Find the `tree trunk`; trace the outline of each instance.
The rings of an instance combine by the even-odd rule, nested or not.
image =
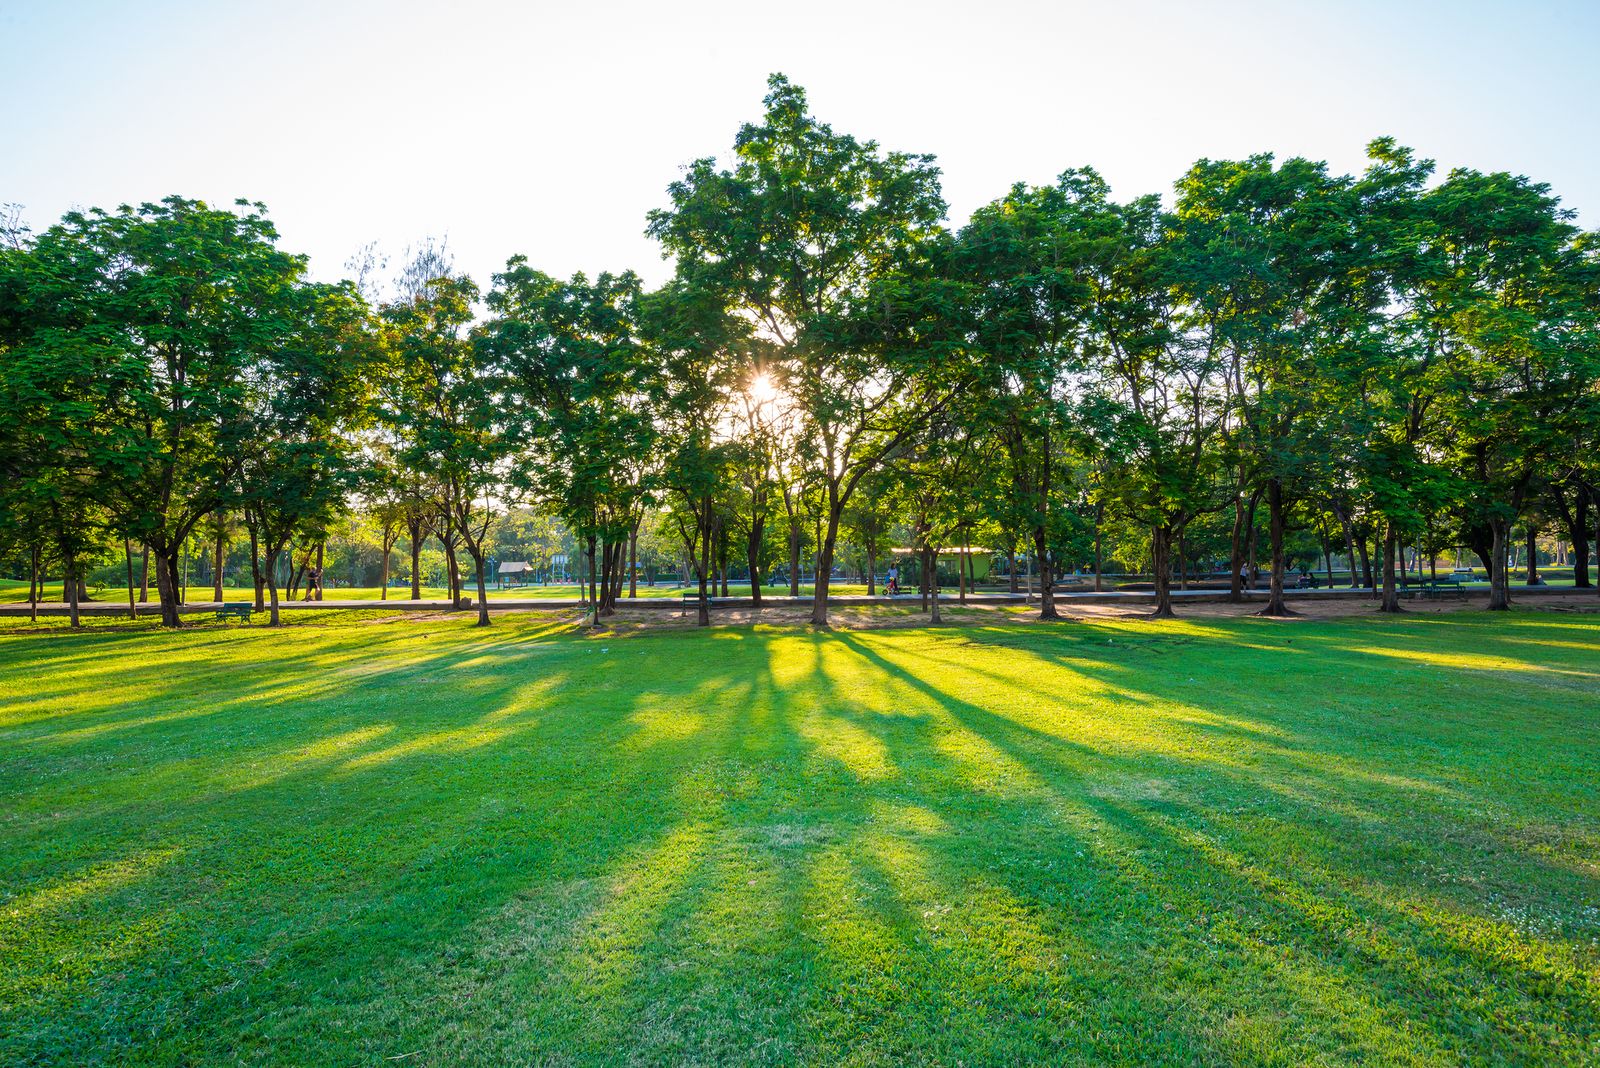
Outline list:
[[[929,591],[930,585],[926,562],[923,557],[923,550],[916,550],[915,559],[918,565],[917,586],[919,598],[919,610],[925,612],[929,611]]]
[[[941,610],[938,591],[937,562],[937,551],[931,547],[925,547],[922,551],[922,566],[924,578],[924,586],[927,592],[927,603],[930,613],[930,622],[934,624],[942,623]]]
[[[1254,589],[1258,581],[1259,571],[1257,553],[1257,544],[1258,540],[1255,518],[1262,490],[1258,490],[1251,496],[1246,514],[1245,555],[1244,565],[1248,571],[1248,587]]]
[[[597,566],[597,578],[593,592],[598,616],[609,616],[611,612],[607,603],[610,584],[610,569],[614,548],[606,539],[602,538],[598,541],[599,558]]]
[[[842,502],[831,501],[825,535],[816,557],[812,614],[810,621],[814,626],[827,626],[829,621],[827,604],[829,585]]]
[[[1172,602],[1170,581],[1171,573],[1170,547],[1171,543],[1171,527],[1166,525],[1152,527],[1152,562],[1156,603],[1152,618],[1170,618],[1175,615]]]
[[[752,606],[759,609],[762,605],[761,579],[759,569],[760,547],[764,530],[764,521],[753,516],[747,539],[747,560],[751,588]]]
[[[142,556],[139,586],[139,603],[149,603],[150,550],[147,544],[142,549]]]
[[[876,583],[875,579],[876,563],[876,538],[868,538],[865,545],[866,553],[866,581],[868,597],[876,596]]]
[[[1373,589],[1375,584],[1371,559],[1365,533],[1355,543],[1359,553],[1360,561],[1361,589]],[[1352,569],[1356,568],[1355,563],[1352,559]]]
[[[298,589],[302,575],[310,564],[310,550],[307,549],[303,562],[297,565],[295,561],[295,547],[291,539],[287,544],[283,554],[287,563],[287,571],[286,582],[282,592],[284,597],[289,600],[293,600]]]
[[[694,543],[689,546],[689,559],[695,574],[697,594],[697,627],[710,627],[710,619],[708,587],[712,557],[712,542],[714,538],[713,504],[709,496],[704,496],[696,504]]]
[[[1280,478],[1269,479],[1267,490],[1269,509],[1269,537],[1271,557],[1271,568],[1268,603],[1259,614],[1267,616],[1285,616],[1294,614],[1287,607],[1284,594],[1286,565],[1284,543],[1286,520],[1284,496]]]
[[[1398,613],[1402,611],[1396,585],[1395,559],[1397,536],[1392,522],[1386,522],[1382,555],[1382,593],[1379,611],[1386,613]]]
[[[1357,562],[1356,544],[1351,524],[1344,510],[1340,508],[1336,513],[1340,521],[1346,548],[1346,560],[1350,575],[1350,588],[1355,589],[1360,588],[1359,574]]]
[[[637,559],[638,521],[635,521],[630,532],[628,543],[628,558],[627,562],[628,574],[628,599],[637,599]]]
[[[324,598],[323,584],[325,571],[325,559],[324,555],[325,541],[319,540],[316,551],[315,601],[321,602]],[[310,589],[308,584],[308,595]]]
[[[1105,504],[1099,503],[1096,507],[1096,513],[1094,533],[1094,589],[1097,593],[1103,591],[1103,554],[1101,525],[1102,525]]]
[[[466,539],[466,547],[476,569],[476,580],[478,617],[474,626],[488,627],[491,623],[487,603],[487,586],[485,573],[483,549],[481,545],[474,545],[470,539]]]
[[[1541,582],[1538,571],[1537,542],[1537,528],[1530,522],[1527,527],[1526,536],[1527,564],[1525,585],[1531,587],[1539,586]]]
[[[382,537],[383,550],[380,568],[380,600],[387,601],[387,592],[390,576],[390,557],[395,539],[391,528],[386,527],[383,532]]]
[[[1243,581],[1244,561],[1244,536],[1245,502],[1242,495],[1236,495],[1234,501],[1234,520],[1230,540],[1230,573],[1228,601],[1232,603],[1244,603]]]
[[[1480,525],[1469,527],[1466,532],[1468,546],[1483,564],[1492,589],[1497,566],[1494,553],[1494,532],[1492,523],[1486,522]]]
[[[131,552],[131,539],[125,539],[125,557],[129,611],[130,620],[138,619]]]
[[[592,627],[600,627],[600,610],[597,594],[596,551],[597,536],[588,534],[585,539],[588,577],[590,622]]]
[[[69,608],[70,626],[76,628],[81,626],[79,607],[78,582],[76,559],[69,553],[64,560],[64,587],[67,592],[67,599]]]
[[[252,581],[254,593],[254,610],[258,612],[265,610],[264,599],[264,584],[257,532],[254,522],[247,519],[247,526],[249,533]]]
[[[37,545],[31,547],[30,556],[30,621],[37,622],[38,617],[37,610],[39,601],[41,597],[40,577],[41,551]]]
[[[622,598],[625,573],[629,565],[628,557],[629,539],[618,542],[612,579],[612,587],[609,603],[610,608],[615,611],[618,601]]]
[[[181,627],[179,603],[177,550],[165,551],[156,547],[155,552],[158,594],[160,605],[162,625],[171,628]]]
[[[421,599],[420,571],[421,531],[421,520],[408,518],[407,523],[409,540],[411,567],[411,600],[416,601]]]
[[[1016,569],[1017,555],[1014,548],[1007,553],[1008,567],[1008,590],[1013,595],[1020,592],[1018,577]]]
[[[790,597],[800,597],[800,581],[799,577],[801,532],[798,519],[792,517],[790,521],[789,540],[789,565]]]
[[[281,625],[280,603],[276,567],[277,560],[280,550],[275,550],[269,545],[269,550],[267,554],[269,565],[266,569],[266,581],[269,598],[269,626],[277,627]]]
[[[213,586],[214,600],[220,604],[224,601],[223,573],[225,544],[225,534],[222,528],[222,521],[219,515],[218,529],[214,545],[213,568]]]
[[[1493,561],[1490,578],[1491,584],[1488,610],[1499,611],[1509,610],[1511,603],[1509,593],[1509,569],[1506,565],[1506,556],[1509,546],[1509,535],[1510,521],[1497,517],[1488,521],[1492,532],[1491,554]]]
[[[1038,566],[1040,601],[1040,620],[1052,620],[1060,618],[1055,599],[1054,562],[1049,555],[1047,542],[1048,536],[1046,528],[1041,523],[1033,528],[1034,545]],[[1099,535],[1097,526],[1097,579],[1098,577],[1098,543]]]
[[[456,552],[456,541],[453,530],[448,530],[444,544],[447,568],[447,593],[450,611],[454,611],[460,608],[461,575]]]
[[[1588,517],[1590,502],[1589,488],[1580,486],[1577,491],[1574,518],[1570,530],[1573,552],[1574,588],[1590,588],[1591,584],[1588,560],[1589,550],[1589,534]]]

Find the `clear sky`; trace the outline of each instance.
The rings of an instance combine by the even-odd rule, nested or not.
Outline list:
[[[1338,169],[1359,169],[1369,139],[1389,133],[1441,165],[1513,170],[1550,183],[1588,227],[1600,226],[1600,0],[1564,2],[1069,2],[651,2],[647,3],[321,2],[0,0],[0,201],[18,201],[37,230],[71,207],[110,206],[176,193],[226,203],[239,196],[266,201],[289,249],[310,254],[315,275],[336,278],[356,248],[373,239],[394,253],[425,235],[447,235],[458,264],[483,282],[515,252],[551,273],[632,268],[657,283],[667,270],[642,227],[684,162],[727,151],[740,122],[758,117],[767,73],[781,70],[809,90],[814,111],[838,130],[939,158],[954,221],[1019,180],[1043,183],[1068,166],[1095,165],[1121,197],[1167,191],[1191,161],[1268,151],[1327,159]]]

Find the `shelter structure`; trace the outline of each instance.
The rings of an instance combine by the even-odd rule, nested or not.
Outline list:
[[[506,561],[499,564],[497,570],[497,580],[499,590],[524,586],[532,574],[532,566],[526,561]]]

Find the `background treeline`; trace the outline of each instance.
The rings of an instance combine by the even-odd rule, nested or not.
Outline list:
[[[1225,561],[1235,596],[1258,549],[1271,566],[1269,612],[1283,612],[1283,580],[1298,560],[1343,556],[1394,611],[1403,561],[1465,547],[1488,569],[1492,608],[1507,607],[1513,535],[1551,529],[1572,546],[1577,585],[1586,586],[1600,471],[1600,240],[1577,229],[1548,187],[1511,174],[1456,170],[1441,179],[1407,148],[1379,139],[1355,176],[1306,159],[1201,160],[1179,180],[1170,211],[1155,195],[1119,203],[1092,169],[1068,171],[1048,187],[1018,186],[950,229],[933,157],[885,151],[818,123],[799,88],[775,75],[762,119],[739,130],[731,157],[693,161],[647,223],[676,272],[654,291],[631,272],[556,279],[517,256],[481,290],[433,243],[408,252],[395,274],[369,249],[339,285],[310,281],[305,259],[282,251],[261,204],[221,210],[186,199],[70,214],[38,235],[9,224],[0,253],[0,535],[12,574],[57,569],[75,600],[86,572],[114,557],[136,585],[147,553],[164,621],[173,626],[194,555],[218,584],[232,554],[271,608],[337,545],[371,547],[376,583],[389,583],[391,558],[418,587],[434,567],[454,597],[473,583],[483,624],[489,558],[560,558],[585,582],[596,619],[613,611],[644,550],[663,569],[685,560],[704,597],[733,572],[755,579],[814,572],[813,621],[825,624],[830,575],[845,562],[870,577],[891,545],[907,546],[930,581],[942,547],[972,545],[1030,559],[1045,616],[1064,571],[1147,560],[1161,615],[1195,561]]]

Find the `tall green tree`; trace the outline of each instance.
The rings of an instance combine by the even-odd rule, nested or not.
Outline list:
[[[1056,554],[1051,550],[1063,541],[1064,500],[1074,495],[1069,458],[1077,436],[1074,420],[1075,394],[1088,367],[1094,293],[1091,277],[1097,266],[1108,261],[1122,232],[1121,219],[1108,200],[1108,186],[1095,171],[1067,170],[1053,186],[1031,188],[1018,184],[1005,197],[978,210],[961,233],[955,257],[960,278],[969,284],[977,345],[986,355],[982,418],[993,425],[1005,449],[1008,472],[1007,528],[1025,530],[1038,563],[1041,619],[1055,618]]]
[[[1180,251],[1181,285],[1199,328],[1209,334],[1226,361],[1232,462],[1242,474],[1236,493],[1257,485],[1267,505],[1271,566],[1267,615],[1289,614],[1284,594],[1287,563],[1284,545],[1295,503],[1325,484],[1331,473],[1321,461],[1337,448],[1330,436],[1343,427],[1352,352],[1364,342],[1384,293],[1371,279],[1357,222],[1363,208],[1351,179],[1329,174],[1325,163],[1296,158],[1277,164],[1269,154],[1238,161],[1199,161],[1179,183],[1173,237]],[[1242,563],[1237,537],[1230,569],[1237,574]]]
[[[149,547],[155,559],[162,618],[167,626],[179,626],[179,553],[192,531],[233,493],[254,434],[251,388],[264,362],[298,330],[305,259],[279,250],[276,232],[261,205],[240,203],[237,210],[213,209],[202,202],[170,197],[156,204],[72,213],[40,235],[34,250],[41,287],[36,297],[73,321],[71,333],[37,333],[33,359],[59,380],[76,383],[72,391],[53,394],[64,404],[83,404],[88,418],[75,421],[71,437],[115,528]]]
[[[838,133],[809,114],[805,92],[778,74],[770,78],[763,121],[743,126],[734,143],[732,167],[720,168],[714,159],[697,159],[669,190],[672,207],[651,213],[649,231],[706,285],[715,285],[768,339],[800,427],[800,448],[793,461],[804,465],[824,504],[823,533],[817,551],[812,623],[826,625],[828,584],[842,514],[861,479],[897,444],[919,429],[946,394],[927,382],[937,348],[905,342],[905,323],[890,306],[907,295],[887,280],[915,272],[944,215],[938,172],[930,156],[881,151],[876,143]]]
[[[682,276],[644,300],[642,327],[655,371],[659,440],[663,461],[661,481],[697,580],[697,621],[702,627],[710,624],[707,588],[719,540],[726,537],[734,488],[738,485],[739,442],[736,433],[738,413],[752,373],[746,340],[748,322],[732,314],[723,292]]]
[[[443,276],[420,288],[413,298],[388,305],[382,311],[388,345],[393,354],[384,416],[399,429],[399,456],[407,468],[426,474],[435,491],[439,521],[448,552],[457,541],[471,558],[476,574],[478,626],[488,626],[486,551],[496,526],[514,497],[513,462],[517,439],[506,423],[506,376],[493,346],[471,329],[478,289],[468,278]]]
[[[1204,318],[1189,316],[1179,288],[1183,254],[1171,241],[1171,222],[1154,197],[1144,197],[1118,209],[1121,231],[1108,246],[1093,275],[1094,353],[1084,404],[1086,424],[1091,428],[1108,498],[1122,515],[1149,531],[1157,618],[1174,615],[1171,591],[1173,545],[1190,521],[1221,506],[1218,442],[1227,401],[1226,365],[1212,327]]]
[[[240,474],[237,502],[247,510],[268,565],[265,571],[271,625],[281,623],[277,560],[296,536],[320,545],[359,483],[363,462],[354,432],[369,415],[370,387],[378,367],[378,342],[365,302],[352,286],[305,285],[295,293],[301,304],[297,329],[266,355],[255,376],[248,452]]]
[[[1596,261],[1548,186],[1508,174],[1457,170],[1427,196],[1440,241],[1442,268],[1433,283],[1445,338],[1457,348],[1461,388],[1451,395],[1447,448],[1462,476],[1477,489],[1471,507],[1491,529],[1491,611],[1510,607],[1508,560],[1512,526],[1526,514],[1538,487],[1538,473],[1562,458],[1595,417],[1593,385],[1600,376],[1600,332],[1595,315]]]
[[[523,452],[515,473],[519,483],[554,511],[586,548],[593,624],[610,609],[627,547],[650,498],[656,460],[657,414],[651,403],[654,375],[641,341],[638,321],[641,286],[636,276],[601,274],[591,283],[582,273],[564,281],[535,270],[517,256],[496,279],[487,300],[491,315],[483,329],[483,344],[505,379],[508,398],[519,415],[516,431]]]

